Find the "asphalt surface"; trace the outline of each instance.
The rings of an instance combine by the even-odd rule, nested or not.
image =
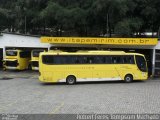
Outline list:
[[[75,114],[86,113],[90,114],[99,113],[109,114],[114,113],[126,113],[135,114],[154,113],[152,114],[160,113],[160,79],[153,80],[151,79],[144,82],[140,81],[131,83],[125,83],[117,81],[113,82],[95,82],[79,83],[75,85],[66,85],[65,83],[57,84],[45,84],[41,83],[38,79],[38,72],[24,71],[20,72],[10,71],[6,71],[4,72],[0,71],[0,113],[25,114]]]

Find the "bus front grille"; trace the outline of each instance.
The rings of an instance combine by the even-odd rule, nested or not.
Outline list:
[[[39,67],[38,61],[32,61],[32,66],[35,67]]]
[[[6,61],[5,64],[6,66],[17,67],[18,65],[17,61]]]

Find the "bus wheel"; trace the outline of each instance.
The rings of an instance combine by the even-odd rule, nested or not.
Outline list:
[[[124,81],[127,83],[129,83],[133,81],[133,76],[129,74],[125,76]]]
[[[76,77],[71,75],[67,77],[66,80],[67,84],[72,85],[76,83]]]

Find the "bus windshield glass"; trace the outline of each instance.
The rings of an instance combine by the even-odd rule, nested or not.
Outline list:
[[[39,57],[39,53],[44,51],[42,50],[37,50],[33,51],[33,57]]]
[[[17,56],[17,51],[6,51],[6,56]]]
[[[143,56],[138,56],[137,54],[136,58],[136,62],[139,69],[143,72],[147,72],[147,69],[146,62]]]

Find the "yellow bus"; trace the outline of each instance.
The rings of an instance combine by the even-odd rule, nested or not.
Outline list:
[[[4,60],[3,61],[4,69],[19,70],[23,70],[28,69],[30,58],[31,60],[31,53],[30,51],[20,50],[6,50],[6,55]]]
[[[126,82],[131,82],[134,80],[147,80],[148,76],[148,72],[146,60],[144,56],[144,55],[136,53],[126,53],[122,51],[80,51],[78,52],[44,52],[40,54],[39,69],[40,74],[39,79],[40,81],[45,82],[65,82],[68,84],[74,84],[79,81],[97,81],[116,80],[123,80]]]
[[[31,69],[34,70],[39,70],[39,56],[40,52],[44,52],[46,50],[42,49],[34,49],[36,50],[32,50],[31,55]]]

